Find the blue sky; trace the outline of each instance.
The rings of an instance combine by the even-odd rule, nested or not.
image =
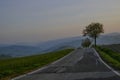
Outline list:
[[[78,36],[81,35],[83,28],[92,22],[99,22],[103,24],[104,25],[105,33],[118,32],[120,31],[120,0],[0,0],[0,43],[3,44],[25,43],[36,43],[51,40],[63,38],[68,37]]]

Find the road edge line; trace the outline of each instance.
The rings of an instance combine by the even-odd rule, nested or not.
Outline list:
[[[77,51],[78,50],[75,50],[71,52],[67,55],[51,63],[50,65],[53,65],[64,59],[69,56],[73,53]]]
[[[45,66],[44,66],[36,70],[22,75],[12,78],[11,80],[16,80],[26,76],[37,72],[42,70],[50,66],[47,65]],[[73,53],[77,51],[78,50],[73,50],[72,52],[68,53],[69,54],[55,61],[48,65],[54,64],[62,60]]]
[[[112,71],[117,75],[120,77],[120,73],[111,67],[105,62],[104,62],[98,53],[95,49],[94,47],[93,49],[94,51],[98,57],[101,62]]]

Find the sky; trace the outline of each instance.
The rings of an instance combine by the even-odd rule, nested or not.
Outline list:
[[[85,27],[86,26],[93,22],[98,22],[103,24],[104,26],[105,33],[120,32],[120,0],[0,0],[0,44],[14,44],[18,43],[19,44],[25,43],[32,44],[46,41],[51,40],[64,38],[78,36],[82,35],[82,31]]]

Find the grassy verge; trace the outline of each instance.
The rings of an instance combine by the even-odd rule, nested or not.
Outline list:
[[[66,49],[64,50],[58,51],[45,54],[37,55],[30,56],[18,58],[7,59],[5,60],[0,60],[0,80],[9,80],[13,77],[29,72],[44,66],[56,60],[61,58],[62,57],[66,55],[72,51],[74,50],[72,49]]]
[[[96,49],[98,53],[99,53],[101,57],[107,64],[111,66],[117,70],[120,70],[120,54],[113,51],[107,48],[97,47]]]

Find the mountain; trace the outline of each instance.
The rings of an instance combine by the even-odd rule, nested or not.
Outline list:
[[[16,56],[25,56],[34,54],[40,51],[40,48],[35,47],[31,46],[26,46],[16,45],[12,45],[10,46],[0,47],[0,55],[7,55],[15,57]]]
[[[101,45],[104,44],[104,45],[108,44],[106,45],[113,44],[120,44],[120,33],[111,33],[109,34],[104,35],[100,36],[97,40],[97,43]]]
[[[81,41],[84,40],[85,37],[79,36],[78,37],[74,37],[68,38],[57,40],[49,41],[44,43],[38,44],[39,48],[40,46],[43,51],[49,51],[47,52],[52,51],[53,51],[65,48],[66,46],[66,48],[69,47],[76,48],[81,47]],[[97,37],[97,44],[100,45],[105,45],[116,44],[120,44],[120,33],[112,33],[108,34],[100,35],[98,39]]]
[[[79,37],[75,37],[62,39],[50,41],[38,44],[37,46],[42,48],[41,49],[45,52],[49,52],[62,49],[65,48],[76,48],[81,46],[81,42],[82,38],[81,36]]]
[[[1,44],[0,49],[0,55],[4,55],[2,54],[15,57],[18,56],[16,57],[21,56],[26,56],[36,54],[44,53],[54,51],[63,49],[68,48],[76,48],[81,47],[81,43],[83,39],[84,40],[85,37],[79,36],[77,37],[66,38],[64,39],[54,40],[42,43],[39,43],[35,46],[29,46],[23,45],[25,46],[17,45],[6,45],[2,46]],[[101,45],[105,44],[104,45],[108,44],[106,45],[113,44],[120,44],[120,33],[111,33],[109,34],[102,35],[98,38],[97,39],[97,44]]]
[[[0,60],[2,59],[6,59],[13,58],[9,55],[1,54],[0,56]]]
[[[41,47],[41,49],[50,51],[48,50],[54,50],[58,48],[66,46],[66,47],[70,46],[68,47],[72,47],[76,48],[81,47],[81,41],[84,40],[85,37],[79,36],[78,37],[74,37],[68,38],[57,40],[50,41],[40,44],[37,45],[40,47]],[[120,44],[120,33],[109,33],[111,34],[100,35],[98,39],[97,37],[97,44],[101,45],[106,44]]]

